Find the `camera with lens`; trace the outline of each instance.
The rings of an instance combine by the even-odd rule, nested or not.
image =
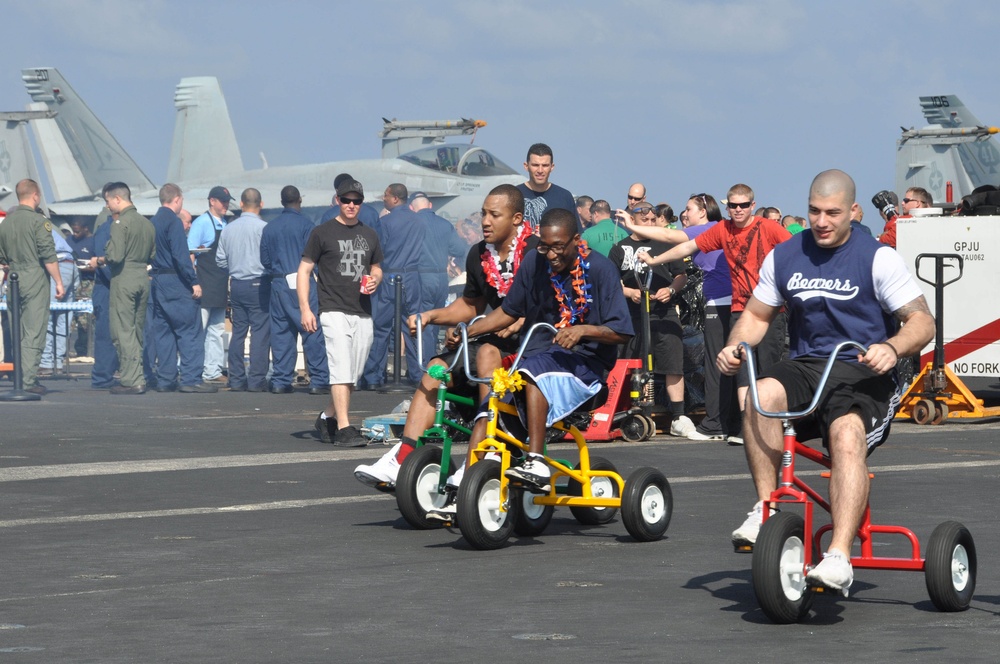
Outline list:
[[[882,213],[887,221],[891,221],[898,214],[895,201],[895,195],[891,192],[887,190],[882,190],[873,196],[872,201],[873,205]]]

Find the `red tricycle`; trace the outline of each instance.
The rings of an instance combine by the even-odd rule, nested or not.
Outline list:
[[[752,581],[754,592],[765,614],[776,623],[794,623],[806,615],[816,594],[831,591],[807,582],[806,575],[820,557],[822,537],[832,531],[832,525],[826,524],[814,530],[813,512],[816,505],[829,512],[830,503],[795,473],[797,456],[830,469],[832,464],[829,456],[798,441],[792,420],[808,416],[816,409],[838,354],[844,349],[854,347],[864,354],[868,349],[854,341],[844,341],[835,348],[826,364],[812,401],[806,409],[799,412],[768,412],[761,408],[757,391],[755,370],[749,344],[740,344],[747,363],[753,407],[761,416],[781,419],[783,424],[783,449],[778,487],[764,504],[762,525],[754,546],[737,546],[737,551],[752,552]],[[923,571],[930,599],[939,610],[952,612],[968,609],[975,588],[977,565],[976,551],[972,536],[962,524],[952,521],[942,523],[932,532],[926,551],[926,558],[922,558],[917,537],[911,530],[898,526],[871,524],[870,504],[866,506],[857,536],[860,541],[860,555],[851,555],[850,562],[853,568],[913,571]],[[884,557],[874,555],[873,535],[896,535],[908,541],[911,551],[910,557]],[[770,512],[793,506],[800,506],[802,510]],[[829,471],[820,474],[829,479]]]

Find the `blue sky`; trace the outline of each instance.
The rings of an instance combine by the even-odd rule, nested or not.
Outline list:
[[[855,1],[828,3],[776,0],[720,2],[649,1],[459,2],[214,1],[42,0],[6,8],[3,47],[6,70],[0,73],[0,110],[20,110],[28,100],[18,74],[23,67],[56,66],[157,184],[165,177],[174,122],[173,89],[182,76],[219,76],[247,168],[259,168],[262,151],[271,166],[378,157],[381,117],[404,119],[479,118],[489,122],[475,140],[519,170],[529,144],[546,141],[555,151],[554,181],[572,190],[621,205],[630,182],[645,182],[651,200],[681,207],[689,194],[705,191],[722,198],[730,185],[744,181],[757,191],[757,201],[803,216],[810,178],[825,168],[840,167],[855,177],[869,223],[874,215],[870,195],[893,185],[895,148],[900,126],[924,125],[917,99],[921,95],[957,94],[983,122],[1000,125],[1000,97],[993,46],[993,2]]]

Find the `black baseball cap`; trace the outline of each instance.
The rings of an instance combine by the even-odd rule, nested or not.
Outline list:
[[[364,199],[364,195],[363,188],[360,182],[353,179],[349,179],[342,182],[336,189],[336,195],[340,197],[350,193],[354,193],[358,194]]]
[[[210,199],[215,198],[227,206],[233,198],[228,189],[222,186],[215,186],[210,191],[208,197]]]

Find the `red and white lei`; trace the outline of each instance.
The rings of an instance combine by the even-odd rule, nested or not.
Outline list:
[[[501,263],[498,252],[493,244],[486,243],[486,249],[481,256],[483,268],[487,283],[496,289],[499,297],[503,298],[509,292],[514,276],[518,270],[525,250],[527,239],[531,232],[527,225],[521,224],[515,236],[511,238],[507,261],[503,263],[511,269],[501,272]]]

